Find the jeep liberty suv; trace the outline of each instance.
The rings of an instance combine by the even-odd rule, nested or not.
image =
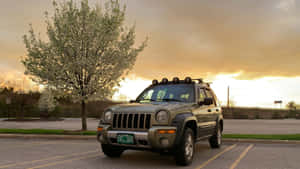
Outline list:
[[[176,77],[171,81],[165,78],[160,82],[153,80],[152,84],[147,88],[133,101],[127,104],[116,105],[108,108],[103,114],[98,127],[97,138],[101,144],[102,150],[107,157],[119,157],[126,149],[147,150],[163,153],[169,153],[174,155],[176,164],[181,165],[188,165],[192,162],[195,152],[195,143],[204,139],[208,139],[211,148],[219,148],[222,142],[223,120],[222,111],[216,97],[209,84],[202,81],[202,79],[192,79],[188,77],[182,80]]]

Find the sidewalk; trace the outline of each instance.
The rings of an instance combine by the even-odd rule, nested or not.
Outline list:
[[[291,119],[277,120],[242,120],[224,119],[224,134],[300,134],[300,120]],[[42,129],[54,129],[77,130],[81,129],[81,118],[67,118],[62,121],[50,121],[48,122],[44,121],[36,122],[38,121],[32,122],[14,122],[2,121],[6,119],[0,119],[0,128],[8,128],[31,129],[35,129],[33,128]],[[99,122],[99,119],[87,118],[88,130],[93,130],[95,131]]]
[[[6,119],[1,118],[0,121],[0,128],[7,128],[26,129],[55,129],[74,130],[80,130],[81,128],[81,119],[79,118],[66,118],[62,121],[35,121],[21,122],[3,121]],[[99,124],[99,119],[92,118],[88,118],[87,121],[88,130],[97,130],[98,122]]]

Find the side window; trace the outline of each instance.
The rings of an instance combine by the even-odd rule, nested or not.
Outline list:
[[[211,91],[207,89],[205,91],[208,98],[212,98],[213,100],[213,104],[217,104],[215,103],[215,99]]]
[[[205,97],[206,97],[205,93],[203,89],[198,88],[198,102],[204,102]]]

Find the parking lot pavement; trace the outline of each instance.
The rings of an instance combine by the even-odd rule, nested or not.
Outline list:
[[[224,130],[224,134],[291,134],[300,133],[300,120],[293,119],[275,120],[249,120],[229,119],[225,119],[224,122],[225,125]],[[77,130],[81,129],[81,118],[67,118],[62,121],[50,121],[46,122],[44,121],[26,122],[22,122],[4,121],[3,117],[0,121],[0,128],[11,128],[30,129],[34,128],[49,129],[58,129],[73,130]],[[88,118],[88,130],[96,130],[99,120],[100,119]]]
[[[49,140],[0,139],[0,169],[4,168],[11,169],[95,169],[136,169],[141,168],[146,169],[159,168],[163,169],[172,168],[182,168],[175,165],[173,158],[167,155],[160,155],[156,153],[141,151],[136,151],[128,150],[119,158],[112,159],[107,157],[101,152],[99,144],[95,141],[65,141],[61,140],[57,141]],[[192,165],[183,168],[192,169],[298,169],[300,165],[299,155],[300,149],[300,145],[270,144],[265,144],[227,143],[223,145],[221,149],[210,149],[207,142],[202,142],[196,145],[196,153]]]
[[[261,119],[257,120],[237,119],[225,119],[224,122],[224,133],[227,134],[293,134],[300,133],[300,120],[298,119],[279,119],[273,120],[275,119],[269,120],[265,120]]]

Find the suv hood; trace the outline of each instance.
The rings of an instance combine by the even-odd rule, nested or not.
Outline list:
[[[180,111],[185,110],[183,109],[189,110],[194,103],[189,103],[171,102],[151,102],[149,103],[138,103],[122,104],[113,106],[108,109],[112,110],[114,112],[120,112],[137,113],[141,112],[142,113],[155,113],[160,110],[175,111]]]

